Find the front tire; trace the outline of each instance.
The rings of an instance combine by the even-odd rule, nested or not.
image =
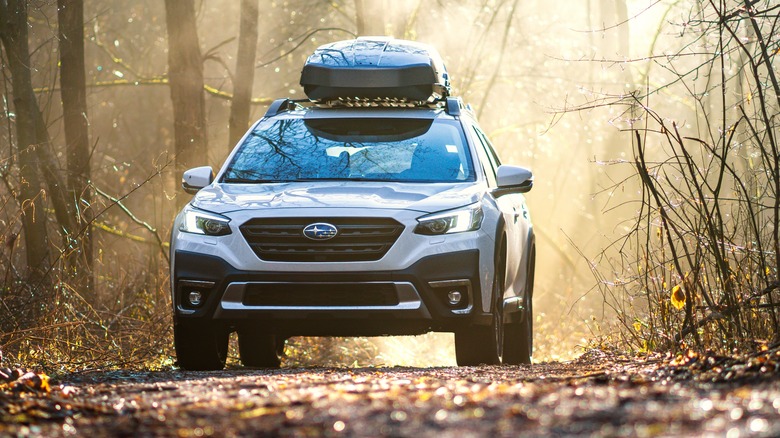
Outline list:
[[[224,368],[228,350],[229,333],[223,328],[213,324],[203,323],[179,323],[174,324],[174,344],[178,365],[182,370],[197,371],[207,371],[220,370]]]
[[[284,340],[275,335],[261,334],[250,328],[239,328],[238,333],[238,339],[239,355],[241,362],[245,367],[260,368],[279,368],[281,364],[281,352],[283,354]]]
[[[532,363],[533,343],[533,292],[535,261],[535,248],[532,248],[526,275],[526,300],[522,317],[519,321],[514,322],[507,324],[504,348],[504,363],[515,365]]]
[[[504,356],[504,364],[514,365],[527,364],[532,364],[533,334],[533,318],[531,305],[529,302],[521,320],[507,324],[505,329],[506,333],[505,337]]]
[[[474,366],[482,364],[491,365],[498,365],[502,364],[502,358],[505,341],[505,327],[503,313],[503,293],[505,289],[505,264],[503,260],[499,260],[494,271],[494,277],[492,295],[494,302],[492,309],[492,326],[474,326],[465,331],[455,332],[455,341],[456,359],[458,366]]]
[[[500,364],[500,360],[497,353],[497,348],[494,339],[493,327],[473,326],[466,331],[456,332],[455,337],[456,360],[458,366],[475,366],[483,364],[488,365],[493,365]]]

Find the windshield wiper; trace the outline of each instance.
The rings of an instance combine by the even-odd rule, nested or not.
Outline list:
[[[374,178],[352,177],[343,177],[339,178],[333,177],[319,177],[315,178],[297,178],[288,182],[305,182],[328,181],[341,181],[345,182],[358,181],[392,181],[387,179]]]
[[[266,180],[260,179],[238,178],[224,178],[222,182],[224,183],[247,184],[258,184],[281,183],[310,182],[316,182],[321,181],[325,182],[332,181],[342,181],[346,182],[353,181],[378,181],[391,182],[394,180],[377,178],[366,178],[358,177],[346,178],[324,177],[319,177],[315,178],[302,178],[279,180]]]
[[[224,178],[222,182],[225,183],[240,183],[255,184],[264,182],[266,181],[261,180],[245,178]]]

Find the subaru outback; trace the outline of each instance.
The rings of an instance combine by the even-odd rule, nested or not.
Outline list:
[[[269,106],[267,113],[250,128],[216,174],[207,166],[186,171],[181,184],[194,197],[175,218],[171,241],[171,282],[175,348],[179,366],[193,371],[224,368],[230,332],[237,332],[240,361],[248,367],[278,367],[286,338],[294,336],[353,336],[414,335],[433,331],[454,333],[458,365],[531,363],[533,341],[532,305],[536,241],[524,195],[534,185],[531,171],[503,163],[469,107],[449,94],[449,79],[440,58],[433,48],[408,41],[380,38],[361,38],[320,47],[304,65],[301,82],[310,100],[306,102],[279,99]]]

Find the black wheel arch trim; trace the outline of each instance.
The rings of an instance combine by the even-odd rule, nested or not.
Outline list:
[[[496,233],[494,241],[495,242],[493,254],[494,276],[495,281],[495,267],[498,260],[503,259],[506,264],[505,255],[500,254],[502,250],[502,246],[506,243],[506,231],[505,233],[506,224],[503,215],[499,215],[499,219],[496,228]],[[491,286],[491,306],[487,313],[493,312],[493,306],[495,306],[497,302],[496,297],[492,296],[494,290]]]

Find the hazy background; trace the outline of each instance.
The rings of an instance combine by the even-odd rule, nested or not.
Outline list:
[[[531,0],[365,0],[388,34],[436,45],[447,65],[457,95],[473,106],[504,162],[530,167],[535,173],[535,189],[527,196],[539,244],[535,299],[535,360],[572,359],[602,326],[604,310],[601,295],[590,293],[595,283],[589,262],[623,231],[624,220],[632,218],[635,210],[623,202],[634,195],[637,189],[620,183],[629,169],[620,160],[632,160],[630,135],[619,130],[628,126],[618,107],[598,108],[601,99],[639,89],[662,74],[639,60],[677,40],[674,31],[658,32],[659,26],[685,13],[674,1],[628,0],[566,0],[554,2]],[[92,160],[94,186],[114,196],[125,195],[144,183],[124,201],[128,209],[167,240],[180,176],[172,173],[173,127],[169,87],[146,83],[167,73],[167,46],[164,5],[160,0],[85,1],[86,55],[90,134],[95,145]],[[304,97],[298,82],[303,60],[319,45],[353,37],[356,27],[354,0],[261,1],[256,73],[253,98]],[[133,303],[133,290],[151,287],[167,296],[166,264],[155,236],[116,207],[101,217],[96,252],[97,291],[104,298]],[[196,2],[201,50],[205,56],[205,82],[216,91],[232,91],[231,75],[235,68],[239,14],[237,0],[205,0]],[[34,81],[55,147],[63,145],[57,84],[56,4],[39,0],[30,7]],[[416,365],[455,364],[451,335],[432,335],[421,338],[366,341],[379,363]],[[210,165],[219,167],[232,145],[227,144],[230,101],[208,93],[207,97]],[[252,106],[252,120],[261,117],[267,107],[258,103]],[[685,104],[659,94],[658,98],[671,108]],[[9,149],[8,131],[0,134],[0,148]],[[598,107],[574,112],[563,111],[592,103]],[[7,75],[0,85],[5,96],[10,85]],[[143,182],[161,168],[161,176]]]

